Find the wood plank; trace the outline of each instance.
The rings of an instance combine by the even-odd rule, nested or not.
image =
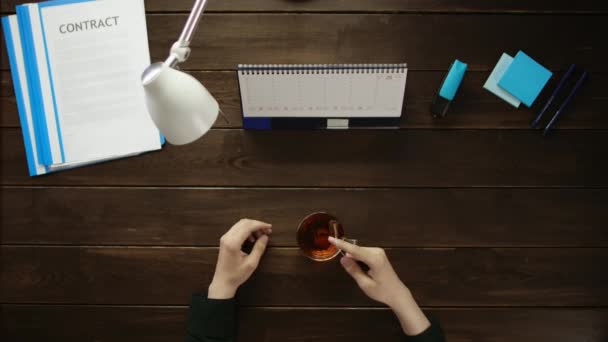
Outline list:
[[[233,0],[229,1],[210,1],[206,12],[227,12],[242,11],[261,12],[265,11],[282,12],[334,12],[338,11],[353,12],[445,12],[466,13],[471,12],[494,13],[510,12],[575,13],[592,13],[607,12],[608,8],[605,3],[591,0],[585,0],[574,2],[563,0],[552,1],[548,0],[522,1],[512,1],[502,0],[489,3],[483,0],[465,1],[443,0],[411,0],[407,1],[397,0],[376,0],[372,2],[364,0],[351,0],[347,2],[340,0],[312,1],[260,0],[254,2],[246,0]],[[189,0],[146,0],[146,10],[153,12],[179,12],[190,11],[193,2]],[[14,12],[14,7],[18,4],[42,1],[40,0],[3,0],[0,6],[1,11],[7,13]]]
[[[161,151],[131,158],[35,178],[28,177],[21,135],[18,129],[0,129],[0,171],[3,185],[150,185],[219,186],[360,187],[458,187],[483,186],[564,187],[602,187],[608,185],[608,159],[604,158],[606,133],[602,131],[559,131],[549,138],[543,138],[539,132],[525,131],[334,131],[298,131],[246,132],[238,130],[215,130],[191,145],[179,147],[167,146]]]
[[[7,97],[14,98],[15,96],[12,79],[11,80],[11,75],[10,71],[0,71],[0,97]]]
[[[608,56],[608,48],[600,31],[606,21],[604,16],[487,16],[465,15],[454,16],[438,15],[330,15],[315,14],[303,15],[245,14],[241,15],[208,15],[203,23],[206,29],[201,31],[192,43],[193,53],[185,68],[196,69],[200,68],[219,69],[234,68],[236,64],[303,63],[350,63],[373,62],[378,63],[407,62],[412,70],[446,70],[455,56],[468,63],[472,70],[491,70],[503,51],[515,52],[521,48],[550,68],[559,69],[574,61],[592,70],[606,70],[605,60]],[[148,18],[152,55],[157,58],[165,58],[167,50],[166,42],[174,40],[178,35],[185,17],[156,15]],[[565,40],[573,43],[566,51],[559,43]],[[512,27],[508,35],[503,35],[504,27]],[[548,36],[548,30],[554,33]]]
[[[3,25],[0,25],[0,36],[2,37],[2,41],[0,45],[0,69],[3,70],[8,70],[9,66],[9,62],[7,58],[8,58],[5,42],[4,36]],[[2,74],[0,74],[0,77],[4,78],[5,76]]]
[[[484,16],[480,15],[354,14],[210,14],[204,17],[203,29],[196,35],[192,44],[193,53],[189,61],[182,66],[186,69],[201,70],[234,69],[237,64],[342,63],[384,63],[407,62],[412,70],[446,70],[454,59],[458,58],[468,63],[470,70],[492,70],[502,52],[515,53],[522,49],[552,70],[559,70],[571,63],[577,63],[592,71],[607,71],[608,48],[602,34],[606,16],[575,15],[571,16],[498,15]],[[187,17],[182,14],[152,14],[147,17],[152,60],[165,60],[171,44],[178,36]],[[569,41],[568,49],[563,48],[563,41]],[[2,69],[8,68],[3,58]],[[503,34],[508,26],[509,35]]]
[[[521,108],[517,110],[482,88],[490,72],[469,72],[463,83],[456,101],[452,104],[449,116],[441,120],[434,120],[429,113],[431,102],[444,76],[444,72],[413,71],[409,73],[406,91],[406,100],[401,127],[406,128],[493,128],[527,129],[532,118],[549,94],[543,94],[534,109]],[[604,89],[604,84],[608,83],[608,73],[594,73],[568,109],[561,118],[556,127],[565,129],[608,128],[608,117],[605,113],[605,108],[608,108],[608,97]],[[242,128],[241,105],[236,72],[214,72],[192,72],[191,74],[201,81],[218,100],[229,122],[219,118],[216,124],[216,128]],[[1,72],[2,78],[0,93],[0,127],[16,127],[20,125],[12,86],[8,72]],[[545,88],[550,91],[554,88],[557,77]]]
[[[6,340],[36,341],[40,340],[83,341],[151,341],[178,341],[184,338],[187,309],[183,307],[68,306],[2,305],[6,317],[1,324],[2,337]],[[602,342],[606,334],[605,326],[608,322],[608,309],[433,309],[426,312],[440,320],[443,328],[450,341],[529,342],[548,340],[555,342],[566,342],[580,340],[591,342]],[[402,342],[401,330],[389,309],[248,308],[240,308],[238,315],[239,319],[238,332],[241,341],[260,342],[296,341],[313,340],[319,342],[361,342],[373,340]]]
[[[19,119],[18,115],[19,115],[17,107],[16,100],[14,97],[0,97],[0,127],[20,127]]]
[[[481,246],[515,247],[531,246],[608,247],[608,236],[605,229],[608,216],[604,206],[608,201],[608,190],[566,189],[430,189],[379,190],[227,189],[174,189],[154,188],[136,189],[114,188],[2,188],[0,192],[2,227],[0,232],[3,244],[43,244],[209,246],[217,245],[219,238],[239,217],[250,217],[264,219],[274,224],[273,246],[295,246],[295,229],[302,218],[314,211],[328,211],[335,214],[345,226],[348,235],[367,245],[429,247]]]
[[[6,341],[29,341],[44,340],[70,342],[97,341],[129,342],[136,341],[161,342],[172,341],[182,341],[185,336],[187,308],[141,307],[102,307],[58,306],[2,305],[3,318],[0,322],[0,338]]]
[[[423,306],[608,306],[608,274],[598,271],[598,266],[608,261],[608,251],[604,248],[578,248],[556,249],[549,248],[501,249],[475,248],[416,249],[387,249],[390,261]],[[3,246],[1,263],[3,274],[0,286],[0,303],[110,304],[183,305],[188,301],[187,294],[204,288],[209,282],[215,266],[217,252],[216,248],[133,247],[18,247]],[[367,306],[376,304],[366,297],[336,261],[324,263],[310,261],[293,248],[270,248],[252,279],[240,289],[240,300],[243,305],[288,306]]]

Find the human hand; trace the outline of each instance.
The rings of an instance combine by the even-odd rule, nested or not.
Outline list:
[[[384,250],[380,248],[361,247],[330,236],[328,241],[347,254],[340,261],[345,270],[351,275],[365,294],[372,299],[385,304],[391,308],[397,316],[404,331],[407,335],[418,335],[429,327],[430,323],[415,301],[411,293],[395,272]],[[369,272],[364,272],[356,261],[364,262],[369,268]]]
[[[363,247],[352,244],[342,240],[331,237],[328,240],[339,249],[345,252],[346,256],[342,257],[340,261],[345,270],[351,275],[364,293],[372,299],[385,304],[390,307],[393,307],[401,297],[408,294],[409,290],[398,277],[386,255],[385,251],[381,248]],[[360,261],[366,264],[369,268],[368,272],[363,271],[356,261]]]
[[[243,284],[250,277],[257,267],[262,256],[266,248],[272,229],[270,224],[254,220],[243,219],[238,222],[226,233],[220,238],[220,246],[218,259],[213,279],[209,287],[208,294],[208,298],[213,299],[226,299],[233,298],[239,286]],[[244,253],[241,249],[246,240],[255,242],[250,254]]]

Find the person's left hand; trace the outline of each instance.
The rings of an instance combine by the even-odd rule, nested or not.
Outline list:
[[[226,299],[233,298],[239,286],[243,284],[252,274],[256,269],[263,254],[266,248],[272,229],[270,224],[254,220],[246,219],[242,219],[237,223],[226,233],[220,238],[220,247],[218,259],[214,276],[208,291],[208,298],[213,299]],[[244,253],[241,249],[246,240],[256,241],[250,254]]]

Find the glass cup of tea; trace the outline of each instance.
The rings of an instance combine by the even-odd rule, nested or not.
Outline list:
[[[305,256],[315,261],[328,261],[339,255],[342,251],[330,243],[328,239],[330,236],[337,239],[341,239],[350,243],[357,244],[357,240],[346,239],[343,225],[339,222],[337,218],[328,213],[322,212],[318,212],[309,215],[302,220],[297,229],[297,242],[300,249]]]

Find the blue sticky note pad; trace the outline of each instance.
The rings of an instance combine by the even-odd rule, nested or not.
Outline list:
[[[509,93],[498,86],[498,81],[501,79],[505,72],[511,64],[514,58],[504,53],[503,53],[496,66],[492,72],[484,85],[484,88],[502,99],[516,108],[520,106],[521,102],[516,98]]]
[[[550,71],[535,61],[523,52],[519,51],[516,55],[498,83],[500,87],[521,101],[526,107],[531,107],[534,102],[552,75]]]

